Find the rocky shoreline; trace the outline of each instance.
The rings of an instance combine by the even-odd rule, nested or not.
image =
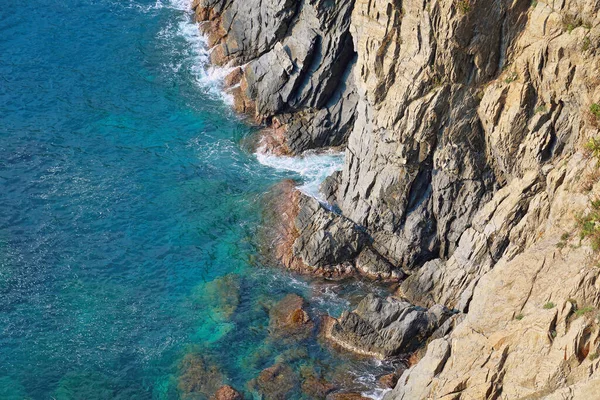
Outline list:
[[[224,85],[234,99],[234,108],[265,127],[261,131],[263,150],[278,155],[299,155],[307,151],[341,146],[347,150],[344,169],[326,180],[321,189],[328,205],[296,191],[292,182],[281,183],[270,201],[272,231],[267,240],[274,260],[293,270],[336,280],[350,276],[397,283],[397,291],[385,299],[369,295],[354,309],[327,323],[324,335],[331,341],[354,352],[382,358],[414,353],[410,368],[403,372],[385,399],[590,399],[600,392],[600,287],[599,278],[600,216],[600,1],[460,0],[447,1],[311,0],[194,0],[193,8],[202,32],[207,35],[213,64],[233,68]],[[277,378],[284,366],[264,373]]]

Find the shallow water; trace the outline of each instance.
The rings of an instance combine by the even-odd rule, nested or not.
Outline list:
[[[373,360],[351,359],[313,338],[301,343],[269,340],[267,307],[289,293],[299,293],[309,300],[311,315],[327,312],[337,315],[369,288],[360,283],[332,284],[313,282],[258,263],[255,239],[260,223],[263,193],[282,178],[298,178],[306,192],[315,194],[324,170],[335,170],[342,159],[338,154],[320,158],[259,160],[239,145],[253,130],[234,116],[217,84],[224,71],[205,69],[207,53],[185,3],[174,3],[95,0],[52,0],[31,9],[14,0],[4,0],[0,17],[0,303],[0,399],[165,399],[186,398],[182,385],[182,362],[188,354],[201,355],[217,366],[226,381],[250,395],[246,383],[292,350],[306,352],[290,364],[298,370],[307,366],[329,378],[340,371],[350,377],[348,385],[364,391],[373,389],[374,375],[387,369]]]

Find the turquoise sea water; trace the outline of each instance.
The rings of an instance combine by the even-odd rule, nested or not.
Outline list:
[[[256,234],[260,224],[263,194],[279,180],[290,177],[302,180],[306,190],[314,192],[323,174],[339,166],[340,156],[263,160],[264,166],[240,144],[253,130],[232,114],[216,83],[220,71],[205,71],[206,51],[185,4],[99,0],[56,0],[33,4],[4,0],[0,12],[0,399],[151,399],[203,398],[201,393],[186,395],[186,386],[201,363],[214,365],[223,381],[253,396],[246,383],[288,353],[288,363],[298,373],[309,369],[330,380],[344,374],[347,387],[363,391],[373,390],[374,375],[387,369],[373,360],[353,360],[313,338],[300,342],[269,339],[268,307],[288,293],[302,294],[309,302],[312,316],[326,311],[336,315],[369,288],[360,283],[332,284],[313,282],[256,262]]]

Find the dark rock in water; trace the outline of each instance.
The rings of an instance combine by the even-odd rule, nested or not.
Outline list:
[[[197,353],[190,353],[185,356],[179,365],[180,373],[178,383],[178,388],[181,394],[181,399],[196,399],[198,396],[207,398],[215,394],[222,385],[224,378],[218,367],[210,362],[203,356]]]
[[[219,389],[211,399],[212,400],[242,400],[243,396],[229,385],[224,385]]]
[[[379,376],[378,382],[383,388],[387,388],[391,389],[395,387],[399,379],[399,374],[398,374],[394,372],[394,373],[387,374],[380,377]]]
[[[286,364],[277,364],[262,371],[257,378],[253,379],[249,384],[250,388],[257,393],[263,398],[267,400],[287,400],[290,396],[293,390],[297,388],[299,381],[298,377],[291,367]]]
[[[320,191],[323,195],[328,204],[335,206],[337,202],[337,191],[340,183],[341,175],[341,171],[336,171],[331,175],[326,178],[322,183],[320,187]]]
[[[302,383],[301,388],[302,392],[310,398],[319,399],[323,399],[330,393],[335,390],[336,390],[336,386],[329,382],[325,379],[317,375],[313,369],[302,371]]]
[[[304,308],[306,304],[305,300],[301,297],[295,294],[289,294],[271,308],[269,315],[270,319],[269,326],[269,330],[272,336],[276,338],[291,337],[295,339],[301,339],[309,337],[314,327],[314,323]]]
[[[339,278],[349,276],[357,273],[353,263],[355,258],[369,241],[369,237],[355,223],[328,209],[317,200],[303,194],[296,189],[293,181],[286,181],[273,188],[268,208],[268,212],[266,225],[276,227],[263,233],[263,239],[265,251],[286,267],[295,271],[332,278]]]
[[[353,312],[345,312],[337,322],[333,324],[328,335],[334,342],[350,350],[363,354],[384,358],[414,351],[422,345],[427,339],[446,319],[452,315],[451,311],[440,305],[435,306],[428,310],[392,297],[381,299],[371,294],[364,298]]]

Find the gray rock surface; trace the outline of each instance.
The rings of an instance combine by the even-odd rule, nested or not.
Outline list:
[[[309,149],[344,145],[354,124],[357,96],[351,73],[356,58],[349,30],[354,1],[304,0],[300,1],[292,0],[196,0],[193,6],[198,20],[202,22],[202,29],[209,34],[209,44],[213,46],[211,56],[213,62],[220,65],[243,65],[244,77],[242,86],[232,91],[235,97],[243,97],[235,103],[246,104],[240,110],[253,112],[257,121],[269,124],[273,118],[278,119],[278,128],[284,128],[286,135],[273,135],[268,129],[263,132],[269,137],[268,150],[280,154],[298,154]],[[253,107],[248,106],[249,101],[253,103]]]
[[[314,198],[302,195],[299,202],[299,211],[295,223],[298,230],[298,237],[294,243],[292,251],[295,257],[300,258],[308,267],[328,271],[352,269],[354,260],[364,247],[368,244],[369,238],[358,226],[346,218],[327,209]]]
[[[436,305],[428,310],[420,307],[414,306],[407,302],[393,297],[389,297],[385,299],[378,298],[373,295],[369,295],[362,300],[354,311],[344,313],[332,327],[329,334],[331,339],[342,346],[357,352],[384,358],[413,352],[421,346],[432,333],[452,315],[451,311],[440,305]]]

